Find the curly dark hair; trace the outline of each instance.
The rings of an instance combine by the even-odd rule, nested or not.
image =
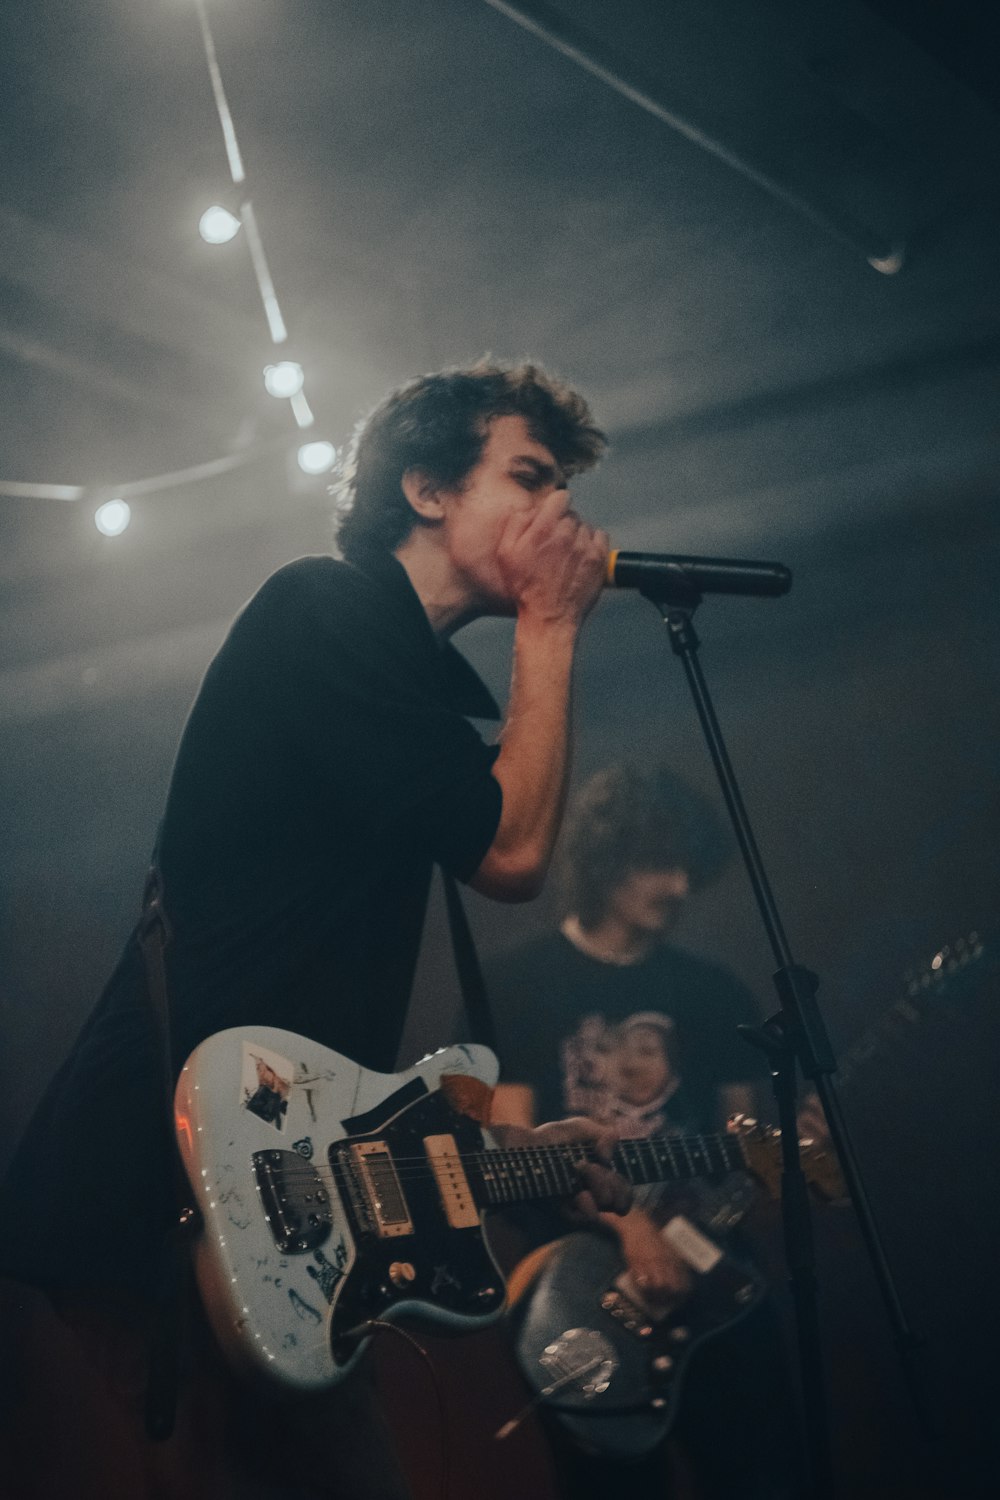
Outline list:
[[[401,478],[408,469],[422,469],[444,488],[458,488],[481,458],[492,418],[516,414],[525,418],[534,439],[548,447],[567,477],[595,465],[607,444],[582,396],[532,363],[504,365],[482,361],[467,368],[455,368],[419,377],[394,391],[356,427],[335,493],[338,513],[337,536],[340,549],[348,559],[359,545],[376,545],[391,551],[406,539],[418,519],[402,491]]]
[[[561,888],[566,912],[576,915],[584,929],[596,926],[605,915],[611,895],[632,871],[682,869],[688,874],[692,890],[708,884],[722,872],[732,852],[732,841],[710,802],[681,778],[662,766],[647,770],[620,762],[595,773],[576,795],[566,823],[560,853]]]

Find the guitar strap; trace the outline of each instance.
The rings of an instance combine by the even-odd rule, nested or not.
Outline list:
[[[495,1024],[481,967],[465,909],[454,877],[448,871],[441,869],[456,969],[471,1040],[487,1046],[500,1057]]]
[[[196,1211],[190,1204],[190,1193],[175,1143],[173,1095],[174,1089],[170,1017],[165,956],[172,934],[163,898],[163,884],[155,853],[147,877],[137,935],[144,961],[147,988],[161,1070],[161,1098],[171,1157],[176,1218],[161,1255],[158,1292],[150,1338],[144,1417],[147,1436],[154,1441],[165,1441],[173,1431],[177,1403],[181,1334],[184,1324],[192,1269],[186,1243],[196,1220]]]

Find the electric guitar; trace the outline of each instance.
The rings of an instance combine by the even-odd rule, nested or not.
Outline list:
[[[557,1413],[564,1427],[592,1448],[617,1457],[639,1457],[667,1436],[676,1414],[684,1371],[692,1354],[704,1341],[746,1315],[767,1290],[758,1270],[728,1253],[724,1235],[740,1221],[756,1193],[746,1178],[716,1186],[697,1185],[684,1202],[671,1195],[673,1216],[662,1230],[693,1273],[693,1290],[668,1302],[649,1305],[625,1268],[616,1240],[592,1231],[574,1233],[534,1252],[511,1273],[512,1327],[518,1363],[536,1398]],[[843,1085],[880,1054],[901,1031],[916,1024],[946,1002],[967,997],[981,981],[993,954],[977,932],[968,932],[938,950],[930,960],[905,971],[899,997],[851,1049],[836,1074]],[[841,1197],[833,1156],[805,1147],[803,1168],[822,1198]],[[758,1169],[757,1175],[774,1194],[778,1183]]]
[[[498,1149],[483,1126],[499,1065],[484,1046],[461,1045],[437,1052],[401,1074],[379,1074],[296,1034],[265,1026],[217,1032],[194,1051],[181,1072],[175,1095],[175,1124],[180,1151],[201,1220],[194,1252],[196,1278],[207,1313],[225,1353],[240,1371],[307,1393],[338,1382],[350,1370],[379,1323],[421,1319],[441,1329],[470,1330],[501,1317],[505,1286],[482,1233],[485,1213],[511,1204],[572,1196],[578,1189],[578,1168],[594,1156],[584,1144]],[[781,1169],[778,1133],[757,1127],[730,1134],[622,1141],[612,1165],[631,1182],[682,1181],[747,1169],[775,1183]]]
[[[679,1203],[672,1195],[670,1214],[661,1231],[691,1271],[692,1289],[668,1300],[649,1302],[625,1266],[617,1240],[608,1232],[574,1232],[531,1254],[511,1273],[512,1329],[518,1363],[536,1399],[558,1414],[562,1425],[591,1448],[613,1457],[636,1458],[654,1448],[668,1433],[676,1415],[684,1371],[691,1356],[705,1340],[744,1317],[765,1296],[766,1284],[754,1265],[734,1257],[725,1247],[725,1233],[737,1223],[757,1194],[754,1185],[746,1177],[720,1185],[711,1204],[698,1193]],[[822,1160],[825,1197],[840,1195],[832,1160]],[[809,1176],[811,1146],[803,1144],[804,1169]]]

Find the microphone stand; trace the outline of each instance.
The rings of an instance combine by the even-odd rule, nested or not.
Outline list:
[[[690,580],[679,574],[650,580],[638,590],[657,607],[667,627],[673,651],[681,660],[777,967],[774,978],[780,1010],[759,1027],[739,1027],[749,1041],[768,1055],[781,1130],[783,1169],[781,1198],[785,1256],[794,1308],[802,1397],[808,1496],[828,1500],[834,1495],[827,1391],[822,1349],[812,1228],[806,1181],[801,1165],[796,1118],[796,1063],[816,1088],[889,1319],[897,1352],[923,1436],[930,1438],[931,1430],[913,1358],[919,1343],[908,1324],[885,1253],[832,1080],[836,1062],[817,1002],[818,977],[793,959],[734,774],[697,654],[700,643],[691,620],[702,595]]]

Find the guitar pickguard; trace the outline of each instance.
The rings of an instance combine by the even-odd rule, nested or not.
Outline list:
[[[382,1223],[362,1204],[363,1189],[345,1190],[343,1199],[352,1237],[360,1253],[358,1263],[341,1292],[333,1336],[335,1357],[345,1357],[351,1352],[347,1332],[370,1319],[405,1312],[407,1318],[462,1324],[500,1314],[504,1301],[503,1283],[484,1242],[479,1226],[456,1230],[449,1224],[438,1186],[431,1170],[422,1170],[426,1162],[425,1137],[445,1132],[453,1136],[459,1151],[474,1151],[482,1146],[482,1132],[475,1123],[456,1116],[442,1094],[436,1092],[423,1096],[368,1137],[343,1140],[330,1146],[330,1162],[335,1176],[350,1179],[352,1154],[370,1143],[384,1148],[397,1167],[398,1191],[405,1205],[405,1230],[396,1234],[394,1223]]]

